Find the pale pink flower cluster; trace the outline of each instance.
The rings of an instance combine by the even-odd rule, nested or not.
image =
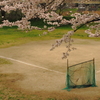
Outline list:
[[[59,16],[59,14],[58,14],[53,11],[51,12],[43,15],[42,13],[41,17],[46,19],[48,21],[53,21],[62,20],[63,16]]]
[[[49,5],[46,7],[44,8],[46,9],[42,9],[41,6],[38,5],[42,3],[40,2],[43,2],[43,0],[42,1],[40,0],[16,0],[18,1],[14,0],[8,0],[0,2],[0,4],[2,7],[1,9],[9,13],[9,12],[13,10],[20,9],[24,15],[26,17],[24,18],[20,21],[17,21],[14,23],[9,22],[9,25],[7,21],[7,25],[5,26],[17,25],[19,29],[23,29],[22,30],[26,29],[30,30],[28,29],[35,29],[33,28],[37,29],[41,29],[34,26],[35,27],[31,27],[30,23],[27,21],[33,18],[37,18],[37,17],[41,19],[42,18],[43,20],[44,18],[46,22],[47,20],[47,23],[52,25],[61,26],[59,25],[65,23],[65,19],[63,22],[62,20],[63,16],[59,16],[58,14],[53,11],[49,12],[48,11],[52,9],[50,8],[49,10],[48,7]],[[58,5],[64,0],[54,0],[53,2],[52,0],[50,1],[51,0],[47,1],[49,0],[45,1],[47,0],[44,1],[49,4],[50,2],[52,1],[52,3],[51,3],[52,5],[51,6],[55,8],[58,6],[56,5]],[[5,22],[2,26],[1,24],[1,27],[4,26]],[[57,21],[55,22],[50,22],[52,21]],[[61,23],[58,22],[62,21],[61,22]],[[2,17],[3,19],[3,16]]]
[[[76,48],[70,46],[72,46],[72,42],[74,42],[73,38],[72,40],[71,37],[74,33],[74,31],[68,31],[70,32],[66,32],[68,33],[66,34],[60,39],[56,40],[56,43],[51,46],[53,47],[49,50],[52,50],[61,45],[63,42],[67,44],[66,45],[67,51],[65,52],[63,52],[63,56],[62,59],[67,58],[68,55],[69,57],[69,53],[67,52],[69,52],[76,49]]]
[[[85,30],[85,33],[89,34],[89,37],[100,37],[100,24],[96,24],[98,25],[91,25],[90,28],[91,29]],[[96,30],[94,32],[94,34],[92,30]]]
[[[48,30],[50,32],[55,30],[55,27],[49,27]]]
[[[83,24],[85,24],[92,21],[100,18],[100,15],[95,13],[91,14],[85,14],[81,15],[80,13],[76,13],[71,15],[76,18],[72,18],[70,21],[70,22],[72,25],[72,27],[74,30],[79,26]]]

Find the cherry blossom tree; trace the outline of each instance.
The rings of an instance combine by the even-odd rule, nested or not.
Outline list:
[[[24,15],[21,20],[18,20],[14,22],[10,22],[9,20],[2,20],[3,24],[0,24],[1,29],[4,26],[10,26],[10,27],[14,26],[18,26],[18,29],[23,30],[28,30],[37,29],[41,30],[43,29],[36,26],[31,26],[31,24],[29,20],[36,18],[43,19],[44,22],[48,24],[53,25],[53,27],[50,27],[44,26],[44,29],[48,29],[48,32],[52,31],[57,27],[61,27],[59,26],[64,25],[71,24],[72,26],[72,31],[67,32],[61,39],[56,40],[56,43],[51,46],[53,47],[49,50],[52,50],[61,45],[63,41],[64,43],[65,41],[66,45],[67,51],[63,53],[63,57],[61,58],[67,58],[67,55],[68,57],[70,51],[75,49],[72,45],[73,39],[71,37],[81,26],[88,24],[86,25],[90,28],[89,29],[84,31],[88,34],[89,34],[89,37],[99,37],[100,35],[100,15],[95,13],[91,13],[85,14],[76,13],[72,14],[73,18],[70,20],[66,20],[63,16],[56,13],[56,10],[66,2],[68,0],[16,0],[5,0],[0,2],[0,10],[4,11],[5,12],[10,13],[12,11],[16,11],[17,9],[21,10],[21,11],[23,14]],[[95,33],[92,33],[92,29],[96,30],[95,31]],[[90,24],[88,23],[96,23],[94,24]],[[47,34],[47,32],[42,33],[45,34]],[[3,15],[2,18],[4,17]]]

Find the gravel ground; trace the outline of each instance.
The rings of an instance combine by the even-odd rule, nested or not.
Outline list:
[[[6,57],[6,59],[8,59],[13,63],[11,64],[1,65],[0,69],[0,73],[3,74],[11,74],[18,75],[17,80],[16,77],[11,78],[11,79],[16,80],[9,84],[9,87],[11,87],[15,89],[22,90],[28,93],[33,93],[40,96],[47,97],[54,97],[64,99],[68,98],[66,96],[72,97],[85,98],[85,99],[88,98],[88,100],[95,100],[95,98],[100,97],[100,72],[99,74],[100,68],[99,69],[100,63],[100,54],[99,56],[100,48],[100,43],[99,41],[89,40],[75,39],[73,46],[77,48],[77,50],[71,52],[69,58],[68,57],[69,63],[69,65],[77,64],[78,63],[95,58],[96,66],[96,83],[98,87],[94,87],[81,89],[74,89],[69,92],[65,90],[61,90],[67,86],[65,86],[66,76],[66,66],[67,60],[65,59],[63,60],[61,59],[62,55],[63,52],[66,51],[64,44],[52,51],[50,51],[50,50],[52,43],[54,43],[55,40],[44,41],[40,41],[32,42],[18,46],[13,46],[8,48],[4,48],[0,49],[0,56]],[[10,80],[10,78],[9,76],[8,80]]]

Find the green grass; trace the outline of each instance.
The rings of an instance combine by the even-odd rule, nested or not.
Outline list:
[[[41,98],[36,96],[36,95],[33,94],[29,95],[27,94],[26,96],[26,94],[19,91],[16,91],[7,87],[3,86],[1,87],[0,88],[0,100],[27,100],[25,99],[30,100],[43,100]]]
[[[78,9],[76,8],[65,8],[60,12],[65,13],[63,12],[68,12],[72,11],[73,13],[77,12]],[[59,9],[55,12],[59,13],[60,10]]]
[[[100,8],[98,8],[98,11],[100,11]]]
[[[78,9],[76,8],[67,8],[63,11],[72,11],[73,13],[77,12]]]
[[[0,31],[0,48],[5,47],[6,47],[22,44],[30,41],[34,41],[47,40],[59,38],[61,37],[61,35],[65,34],[67,30],[63,29],[65,30],[59,29],[58,29],[53,32],[48,33],[48,35],[46,35],[42,36],[43,32],[48,31],[46,30],[33,30],[28,32],[22,31],[17,29],[17,27],[11,27],[13,28],[5,27],[3,28],[1,28]],[[41,34],[41,36],[38,35]]]
[[[83,39],[88,39],[93,40],[100,41],[100,37],[89,37],[87,33],[83,32],[85,31],[85,29],[81,29],[74,33],[73,37],[72,35],[72,38]]]
[[[0,65],[5,64],[13,64],[8,60],[6,60],[2,58],[0,58]]]
[[[16,45],[18,45],[32,41],[38,41],[45,40],[58,39],[60,38],[69,31],[71,30],[71,26],[69,25],[65,26],[62,26],[58,28],[52,32],[50,32],[46,35],[43,36],[42,34],[44,34],[42,33],[48,30],[34,30],[27,32],[20,30],[17,29],[17,27],[11,27],[13,28],[5,27],[0,29],[0,48],[8,47]],[[86,28],[86,26],[82,27],[84,28],[81,28],[76,32],[75,33],[72,37],[72,38],[87,39],[91,39],[100,40],[100,38],[92,38],[88,37],[88,36],[84,31]],[[41,36],[38,35],[40,34]]]
[[[40,31],[34,30],[27,33],[24,31],[19,30],[15,27],[11,28],[5,27],[1,29],[0,30],[0,47],[7,47],[20,44],[33,40],[39,40],[40,36],[39,38],[39,34],[42,34],[42,31]]]

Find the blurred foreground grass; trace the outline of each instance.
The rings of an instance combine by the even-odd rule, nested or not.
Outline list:
[[[0,65],[5,64],[12,64],[10,61],[2,58],[0,58]]]

